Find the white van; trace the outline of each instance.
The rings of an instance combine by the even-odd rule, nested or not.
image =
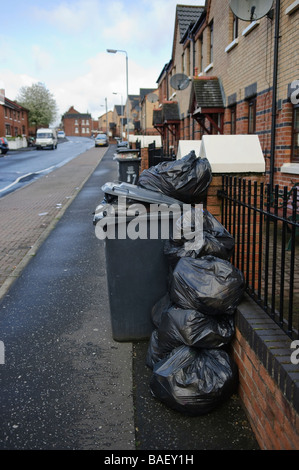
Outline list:
[[[36,137],[36,149],[46,148],[49,147],[53,149],[57,149],[57,135],[55,129],[46,128],[42,128],[37,130]]]

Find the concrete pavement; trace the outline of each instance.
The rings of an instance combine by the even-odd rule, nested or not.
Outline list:
[[[101,148],[94,148],[82,154],[62,167],[18,190],[0,199],[0,218],[1,222],[0,241],[0,300],[14,281],[22,271],[24,267],[46,238],[97,166],[101,160],[107,149]]]
[[[44,177],[19,191],[0,200],[7,227],[6,246],[19,251],[16,269],[11,263],[10,274],[2,286],[2,298],[0,302],[0,340],[5,346],[5,363],[0,365],[0,450],[135,450],[135,441],[132,372],[132,343],[117,344],[112,340],[106,280],[103,243],[96,238],[92,221],[92,212],[101,199],[101,189],[107,174],[114,179],[117,173],[111,153],[106,157],[104,149],[91,149],[51,174],[48,178]],[[23,252],[24,238],[31,248]],[[21,219],[13,220],[13,207]],[[104,156],[104,167],[98,165]],[[44,223],[39,222],[41,216],[45,218]],[[13,227],[8,231],[10,222]]]

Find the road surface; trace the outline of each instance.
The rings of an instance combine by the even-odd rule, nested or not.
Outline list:
[[[63,165],[80,154],[93,147],[95,142],[90,138],[78,137],[68,137],[64,142],[58,142],[57,150],[48,149],[36,150],[35,148],[16,151],[9,151],[4,157],[0,158],[0,197],[22,187],[32,181],[46,174]]]

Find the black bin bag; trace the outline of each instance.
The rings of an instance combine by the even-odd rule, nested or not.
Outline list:
[[[160,325],[161,319],[163,315],[168,309],[172,304],[170,298],[168,291],[163,297],[156,302],[152,308],[151,313],[151,318],[152,322],[156,328]]]
[[[146,364],[150,369],[154,369],[155,364],[165,357],[167,354],[163,353],[158,343],[158,332],[156,328],[152,333],[149,342],[146,358]]]
[[[212,181],[212,171],[209,161],[205,158],[197,158],[195,152],[191,151],[190,153],[181,159],[169,162],[162,162],[157,165],[143,171],[139,177],[138,186],[155,191],[159,191],[166,195],[177,199],[188,204],[193,204],[201,202],[203,195]]]
[[[219,349],[210,349],[200,350],[186,346],[180,346],[164,359],[158,362],[154,367],[150,382],[150,389],[153,396],[169,407],[179,412],[194,416],[202,415],[210,412],[229,398],[236,390],[238,382],[238,371],[235,363],[225,350]]]
[[[184,309],[194,309],[208,315],[234,314],[236,308],[240,302],[243,295],[245,286],[244,277],[241,271],[228,261],[209,255],[196,259],[186,257],[180,259],[173,272],[170,293],[170,298],[174,304]]]
[[[183,257],[189,257],[196,258],[208,255],[212,255],[220,258],[226,260],[230,259],[234,251],[235,241],[233,237],[217,219],[208,211],[197,207],[193,207],[176,220],[176,232],[182,236],[176,239],[172,238],[165,241],[164,251],[172,268],[174,268],[179,259]],[[202,242],[197,242],[197,231],[202,229]],[[200,223],[201,215],[202,218]]]
[[[208,348],[219,348],[229,343],[233,337],[235,332],[233,315],[218,315],[217,317],[204,314],[198,311],[190,309],[182,309],[172,305],[163,315],[159,326],[157,330],[157,345],[160,355],[169,353],[178,346],[185,345],[203,349]]]

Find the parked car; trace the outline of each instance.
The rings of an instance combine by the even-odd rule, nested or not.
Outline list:
[[[117,147],[129,147],[128,142],[129,141],[126,141],[118,140],[117,145]]]
[[[95,139],[95,147],[104,146],[108,146],[108,139],[106,134],[98,134]]]
[[[65,132],[63,131],[58,131],[57,134],[58,139],[61,138],[65,138]]]
[[[0,140],[0,155],[5,155],[8,151],[9,150],[8,143],[7,139],[5,137],[1,137]]]

